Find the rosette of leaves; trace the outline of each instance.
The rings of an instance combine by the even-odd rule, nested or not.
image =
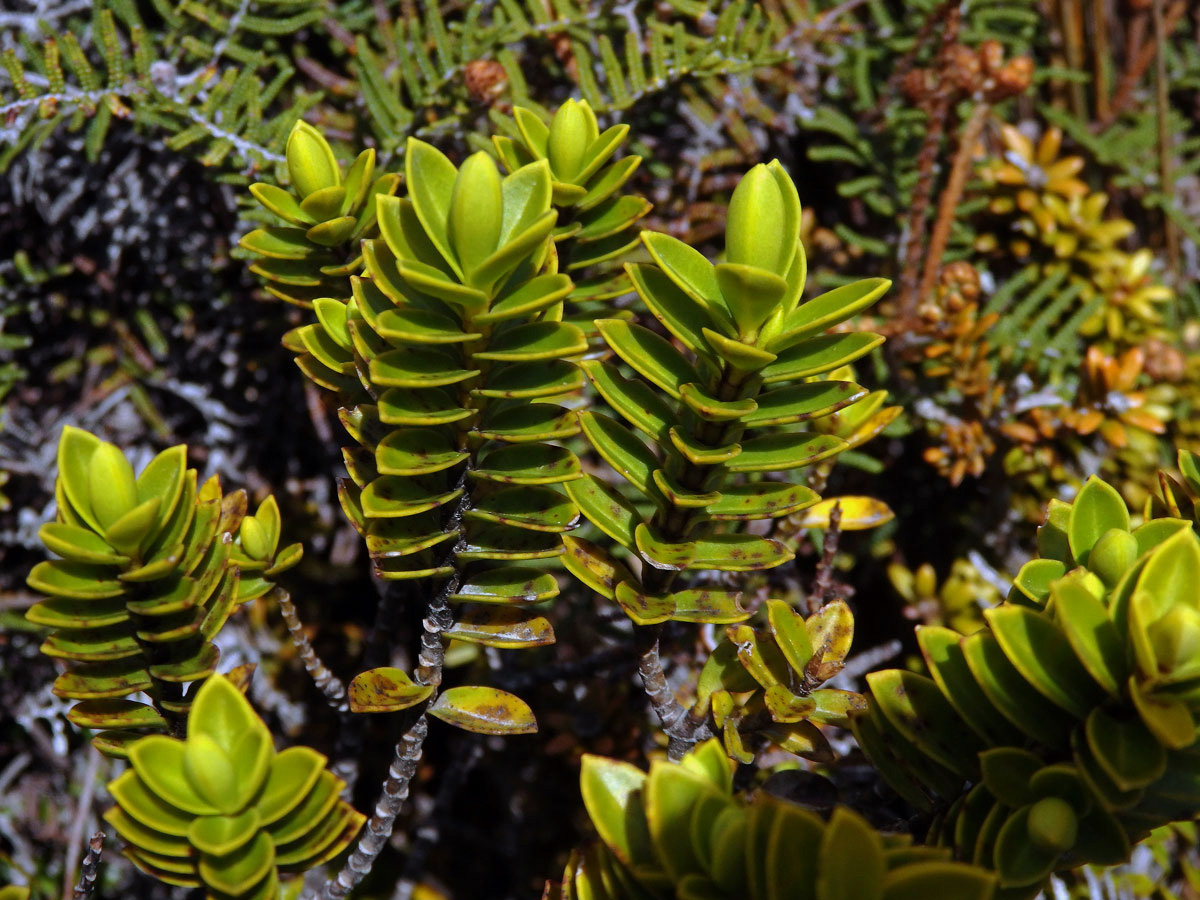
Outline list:
[[[801,303],[807,265],[799,238],[800,205],[794,184],[778,162],[754,167],[735,189],[728,215],[726,261],[715,266],[686,244],[664,234],[645,232],[641,237],[656,264],[626,266],[640,299],[682,349],[645,326],[615,319],[596,322],[605,343],[637,376],[627,380],[616,363],[588,359],[580,364],[600,396],[625,422],[599,412],[580,413],[581,425],[592,446],[631,487],[617,488],[590,474],[566,487],[584,515],[622,550],[614,552],[590,542],[566,536],[565,565],[587,585],[617,602],[637,624],[648,625],[674,620],[728,624],[745,619],[736,590],[672,589],[678,574],[695,570],[749,572],[777,567],[795,555],[783,542],[748,532],[746,523],[787,516],[819,502],[818,494],[805,485],[774,477],[831,457],[848,447],[844,439],[812,429],[812,422],[864,398],[867,392],[854,383],[820,378],[881,344],[883,337],[865,332],[824,333],[874,302],[889,287],[886,279],[861,280]],[[623,553],[637,558],[641,566],[629,566],[618,557]]]
[[[930,676],[895,670],[869,674],[871,705],[853,720],[861,744],[895,788],[916,805],[929,809],[935,800],[953,805],[933,832],[962,858],[995,868],[1014,897],[1034,895],[1051,871],[1086,863],[1112,864],[1126,859],[1130,845],[1161,824],[1194,817],[1200,807],[1200,757],[1196,743],[1200,693],[1200,539],[1185,519],[1163,517],[1135,526],[1117,490],[1092,477],[1071,505],[1054,500],[1038,538],[1040,557],[1021,567],[1006,603],[984,611],[988,627],[968,636],[941,627],[918,627],[917,636]]]
[[[108,755],[123,756],[127,744],[148,731],[166,730],[181,721],[192,702],[185,686],[213,674],[219,653],[212,640],[238,604],[263,594],[272,584],[267,580],[299,561],[302,551],[298,543],[277,552],[281,525],[275,501],[269,497],[254,516],[246,516],[246,495],[241,490],[224,496],[215,476],[199,486],[195,469],[187,469],[186,448],[180,444],[157,455],[138,476],[120,449],[83,430],[66,426],[58,447],[57,517],[38,532],[47,549],[59,557],[36,565],[27,579],[30,587],[48,596],[27,611],[28,621],[51,630],[41,650],[70,664],[53,686],[57,695],[78,701],[67,717],[78,726],[101,730],[94,743]],[[128,699],[143,690],[152,699],[150,704]],[[238,580],[242,566],[250,577]]]
[[[292,747],[277,753],[269,731],[236,686],[220,674],[207,680],[198,692],[189,716],[186,741],[161,735],[146,736],[129,746],[130,768],[108,785],[116,804],[104,817],[126,844],[125,854],[142,870],[169,884],[192,888],[203,887],[209,900],[275,900],[279,895],[279,874],[301,872],[323,865],[349,846],[363,825],[364,817],[339,797],[345,783],[325,768],[326,758],[308,747]]]
[[[648,774],[625,762],[586,755],[582,763],[581,785],[585,806],[602,842],[569,859],[560,895],[564,899],[590,896],[599,900],[659,900],[691,898],[753,900],[905,900],[924,896],[960,900],[986,900],[994,895],[995,875],[975,867],[950,861],[945,850],[913,845],[907,836],[880,834],[848,808],[837,808],[827,823],[808,810],[761,792],[749,799],[733,792],[731,765],[718,741],[703,742],[678,764],[654,761]]]
[[[511,172],[542,158],[549,164],[553,190],[553,205],[560,211],[554,237],[562,269],[569,272],[586,271],[588,277],[577,281],[570,299],[576,304],[609,299],[627,292],[630,287],[620,265],[639,241],[634,225],[653,208],[645,198],[621,192],[642,161],[637,154],[614,159],[628,135],[629,126],[621,123],[601,131],[594,113],[587,101],[568,100],[558,108],[548,126],[533,110],[516,106],[508,129],[514,136],[493,135],[492,141],[506,169]],[[595,311],[598,305],[590,303],[585,309]]]
[[[240,246],[259,258],[250,268],[267,282],[266,289],[279,299],[308,308],[315,299],[327,296],[349,297],[348,278],[362,270],[361,240],[376,235],[376,198],[394,194],[399,185],[399,176],[391,173],[375,177],[375,149],[362,150],[343,176],[333,150],[317,128],[297,120],[286,145],[286,166],[291,190],[265,182],[251,184],[250,191],[261,206],[287,224],[252,230],[240,240]]]
[[[757,630],[746,624],[731,625],[698,676],[696,715],[711,714],[715,726],[721,730],[725,752],[733,759],[750,765],[755,759],[753,741],[770,740],[788,751],[821,762],[833,761],[833,751],[818,725],[848,726],[848,713],[866,706],[861,694],[823,686],[842,670],[853,639],[854,618],[847,604],[836,599],[806,619],[780,599],[766,601],[767,628]]]
[[[301,351],[300,367],[318,384],[352,397],[360,385],[372,400],[343,411],[342,420],[359,446],[344,450],[350,478],[340,488],[343,509],[364,537],[377,573],[385,579],[441,578],[448,601],[464,605],[444,637],[502,648],[536,647],[554,640],[549,622],[529,607],[557,595],[556,579],[535,564],[562,554],[560,535],[576,526],[579,512],[557,486],[581,475],[575,455],[554,442],[577,434],[575,414],[559,402],[582,387],[584,377],[570,360],[587,349],[583,332],[560,319],[572,280],[554,270],[550,240],[555,220],[548,163],[537,161],[503,178],[487,153],[474,154],[457,169],[439,150],[414,138],[406,151],[408,198],[382,197],[377,205],[381,238],[364,242],[367,278],[355,278],[350,300],[319,299],[313,304],[319,321],[292,334],[287,342]],[[396,670],[364,673],[351,691],[351,705],[362,710],[399,709],[430,698],[434,685],[413,685]],[[430,710],[449,718],[449,693]],[[532,718],[521,703],[520,729],[530,730]]]

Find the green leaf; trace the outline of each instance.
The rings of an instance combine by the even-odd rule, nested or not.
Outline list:
[[[238,896],[247,894],[272,871],[275,864],[276,850],[275,844],[265,832],[258,832],[252,840],[239,850],[227,857],[217,858],[201,855],[197,868],[204,883],[211,889]]]
[[[543,274],[521,283],[499,296],[486,311],[473,316],[472,322],[478,326],[507,320],[536,313],[555,305],[570,295],[573,285],[569,277],[562,274]]]
[[[629,265],[627,271],[634,287],[642,301],[666,329],[694,352],[709,353],[708,344],[702,332],[703,327],[719,332],[722,326],[710,315],[707,307],[687,294],[660,269],[647,265]]]
[[[637,525],[634,532],[636,548],[644,560],[656,568],[676,571],[688,568],[695,558],[695,544],[691,542],[676,542],[670,540],[656,527],[642,523]]]
[[[345,189],[338,185],[331,185],[313,191],[301,201],[301,208],[316,220],[320,222],[337,217],[345,200],[346,194]],[[320,236],[319,225],[305,233],[312,241],[314,230]]]
[[[771,337],[767,343],[767,348],[777,353],[842,322],[872,305],[891,287],[891,281],[883,278],[869,278],[841,286],[818,296],[802,304],[782,319],[779,334]]]
[[[594,827],[605,845],[627,866],[650,863],[653,859],[653,852],[642,799],[646,774],[631,764],[584,753],[581,763],[580,784],[583,802]]]
[[[351,682],[347,690],[351,710],[358,713],[391,712],[407,709],[428,699],[434,692],[434,686],[417,684],[401,668],[383,667],[368,670],[357,675]]]
[[[995,880],[991,873],[974,866],[951,862],[926,862],[905,866],[889,871],[884,880],[882,900],[927,900],[934,897],[953,897],[957,900],[991,900],[995,887]]]
[[[480,370],[463,370],[457,360],[442,351],[412,347],[387,352],[370,360],[369,371],[372,384],[384,387],[428,388],[454,384],[476,377]]]
[[[368,518],[404,517],[419,514],[449,503],[462,495],[462,489],[434,492],[408,477],[392,476],[382,476],[371,481],[363,490],[360,501],[363,514]]]
[[[324,771],[326,757],[307,747],[297,746],[288,748],[276,755],[272,761],[270,771],[255,804],[264,826],[271,825],[290,813],[314,792],[314,788],[323,775],[333,776]]]
[[[813,647],[803,619],[785,601],[772,599],[767,601],[768,622],[776,643],[791,668],[798,673],[803,673],[813,653]]]
[[[678,239],[661,232],[647,230],[641,233],[641,239],[654,260],[674,283],[690,297],[708,309],[710,314],[725,321],[732,331],[732,320],[725,308],[720,288],[717,282],[714,267],[703,255]]]
[[[139,547],[149,544],[155,536],[155,527],[158,523],[161,504],[161,497],[152,497],[143,503],[137,505],[109,525],[105,532],[105,540],[115,549],[129,555],[136,553]]]
[[[501,483],[526,485],[560,483],[575,480],[583,474],[578,460],[570,450],[550,444],[524,443],[500,447],[487,454],[478,466],[469,472],[472,477]]]
[[[746,621],[752,614],[740,606],[741,592],[704,589],[688,589],[670,594],[673,608],[670,618],[676,621],[692,622],[703,624],[732,624]]]
[[[1056,582],[1052,591],[1059,626],[1067,638],[1074,653],[1098,684],[1114,697],[1118,696],[1127,673],[1123,642],[1102,601],[1096,598],[1081,582],[1080,578],[1073,576]]]
[[[581,217],[582,227],[576,235],[576,239],[583,242],[598,241],[618,234],[649,213],[653,206],[650,202],[641,197],[633,195],[621,195],[610,199],[589,209],[586,215]]]
[[[1006,887],[1020,887],[1038,885],[1052,873],[1059,855],[1057,851],[1041,847],[1030,838],[1030,813],[1032,806],[1018,810],[1009,817],[998,834],[995,847],[995,862],[1002,884]]]
[[[566,439],[579,432],[579,425],[574,411],[553,404],[537,402],[524,404],[516,400],[512,405],[502,406],[493,403],[487,411],[483,422],[475,432],[482,438],[512,443],[540,442]]]
[[[126,588],[122,583],[112,578],[112,568],[57,560],[38,563],[26,579],[27,584],[34,590],[60,597],[87,600],[100,600],[124,595]]]
[[[964,639],[961,645],[967,665],[979,686],[992,704],[1011,722],[1027,735],[1047,747],[1063,749],[1066,745],[1071,723],[1069,717],[1063,716],[1061,710],[1047,700],[1024,679],[1008,660],[995,637],[982,630]]]
[[[1008,604],[985,610],[984,614],[1005,655],[1027,681],[1052,702],[1079,718],[1083,718],[1102,698],[1102,694],[1072,651],[1071,645],[1063,633],[1043,615],[1024,607]]]
[[[932,680],[916,673],[899,670],[872,672],[866,677],[873,699],[891,724],[913,744],[937,762],[965,778],[973,777],[978,770],[977,753],[984,747],[961,730],[957,713]]]
[[[734,339],[706,328],[702,330],[706,341],[716,355],[727,364],[742,372],[757,372],[767,365],[775,361],[776,356],[742,340]]]
[[[765,481],[722,487],[720,499],[706,507],[706,514],[713,520],[743,521],[782,517],[809,507],[820,499],[816,493],[805,486],[785,483]]]
[[[685,404],[699,416],[707,421],[722,423],[741,419],[753,413],[758,408],[755,399],[745,398],[736,400],[722,401],[708,393],[702,386],[695,384],[682,384],[680,388],[680,395]]]
[[[1195,597],[1196,585],[1200,584],[1200,542],[1193,531],[1188,530],[1179,532],[1155,549],[1146,562],[1136,583],[1136,590],[1151,601],[1145,605],[1148,615],[1142,619],[1145,626],[1177,605],[1196,607]]]
[[[1013,582],[1015,588],[1027,597],[1040,605],[1044,605],[1051,592],[1051,584],[1065,574],[1066,566],[1061,561],[1050,559],[1035,559],[1023,565]]]
[[[260,256],[277,259],[301,260],[313,253],[313,247],[306,235],[305,228],[272,227],[265,229],[255,229],[243,236],[239,241],[239,246]],[[308,219],[312,219],[296,205],[296,212]]]
[[[846,442],[834,435],[803,432],[791,432],[766,435],[743,441],[741,445],[741,453],[724,465],[729,472],[785,471],[809,465],[835,455],[848,447]]]
[[[188,833],[188,840],[200,852],[211,855],[224,856],[235,852],[254,838],[260,827],[260,818],[255,808],[250,808],[237,815],[201,817],[194,821]]]
[[[649,829],[660,865],[675,882],[690,874],[698,874],[704,871],[703,863],[698,859],[690,838],[690,818],[695,805],[710,796],[723,801],[722,794],[704,779],[675,764],[657,760],[652,765],[644,790]]]
[[[428,143],[409,137],[406,149],[406,181],[413,206],[429,240],[438,250],[445,261],[461,279],[464,274],[450,244],[448,230],[448,217],[458,171],[445,155]]]
[[[691,544],[693,557],[689,564],[690,568],[709,568],[721,571],[757,571],[776,567],[794,559],[794,552],[780,541],[751,534],[720,534],[698,539]]]
[[[509,566],[483,570],[468,577],[448,599],[457,602],[471,602],[516,604],[539,603],[557,596],[559,592],[558,584],[553,575],[530,568]]]
[[[699,375],[694,368],[667,340],[643,327],[617,319],[600,319],[596,324],[606,343],[628,364],[641,375],[673,397],[679,398],[679,385],[700,381]]]
[[[596,450],[612,468],[644,494],[652,494],[651,477],[660,464],[647,446],[629,430],[612,418],[595,412],[581,412],[578,418],[584,435]]]
[[[529,734],[537,731],[537,725],[531,709],[524,701],[512,694],[490,687],[463,686],[451,688],[441,693],[428,710],[429,714],[448,723],[474,733],[500,735]]]
[[[1166,767],[1166,750],[1147,728],[1140,717],[1117,717],[1100,708],[1096,708],[1088,715],[1086,723],[1086,738],[1095,760],[1118,788],[1125,791],[1137,790],[1146,787],[1162,776]]]
[[[100,565],[118,566],[129,562],[129,557],[119,554],[102,538],[93,531],[84,527],[58,522],[50,522],[42,525],[38,533],[39,537],[50,551],[72,562]]]
[[[381,423],[389,425],[423,425],[427,426],[447,424],[474,416],[476,411],[463,408],[446,392],[434,389],[414,388],[392,388],[383,392],[379,398],[378,413]]]
[[[635,530],[642,522],[641,516],[631,502],[614,489],[592,474],[585,474],[583,478],[566,483],[566,490],[571,499],[588,520],[611,538],[630,550],[636,548]]]
[[[284,189],[268,183],[254,183],[249,186],[250,192],[260,204],[279,217],[296,225],[310,226],[316,222],[311,215],[305,212],[293,195]]]
[[[1012,807],[1019,807],[1033,802],[1037,797],[1030,783],[1045,763],[1033,753],[1016,747],[997,747],[986,750],[979,755],[979,761],[983,783],[999,803]]]
[[[637,584],[629,580],[625,580],[616,585],[613,598],[629,618],[638,625],[656,625],[673,618],[676,611],[674,596],[670,594],[648,594]]]
[[[555,639],[553,630],[547,618],[524,609],[489,604],[460,612],[453,626],[444,632],[446,638],[504,649],[522,649],[552,644]]]
[[[666,440],[668,431],[674,426],[675,416],[669,406],[650,388],[642,382],[622,378],[615,366],[595,360],[584,360],[579,364],[592,384],[607,403],[634,426],[661,443]]]
[[[562,540],[565,550],[562,559],[564,567],[587,587],[609,599],[614,599],[616,588],[621,582],[633,582],[633,577],[625,565],[611,556],[608,551],[591,542],[564,534]]]
[[[741,422],[744,426],[753,428],[791,424],[829,415],[854,403],[866,396],[866,391],[857,384],[841,381],[818,381],[799,384],[761,394],[755,397],[757,408],[741,417]]]
[[[820,864],[817,877],[816,892],[819,900],[832,900],[851,897],[872,898],[879,896],[883,886],[885,871],[882,842],[877,832],[858,816],[840,807],[835,811],[822,836],[819,852]]]
[[[108,699],[87,700],[77,704],[68,712],[67,717],[72,723],[82,728],[94,729],[115,728],[167,730],[168,723],[157,710],[147,704],[125,699],[112,698]]]
[[[492,337],[485,350],[472,353],[472,360],[507,361],[511,362],[562,359],[580,355],[587,350],[587,342],[582,332],[576,327],[567,323],[542,321],[524,324],[500,332]]]
[[[169,737],[156,735],[147,737],[129,747],[129,760],[138,778],[155,797],[175,808],[184,812],[200,816],[219,814],[219,810],[208,801],[204,800],[185,775],[185,743]]]
[[[761,373],[765,385],[822,374],[852,362],[883,343],[883,336],[866,332],[852,332],[841,334],[825,335],[807,340],[780,353],[777,360],[764,368]]]
[[[1106,532],[1113,528],[1130,531],[1130,518],[1125,502],[1115,489],[1095,476],[1091,476],[1072,504],[1067,529],[1070,549],[1075,560],[1085,563],[1092,548]]]
[[[385,310],[378,315],[372,327],[379,335],[387,340],[407,344],[422,344],[439,345],[470,342],[480,339],[480,334],[465,331],[454,318],[438,311],[415,308]]]
[[[528,260],[532,259],[531,265],[537,265],[540,258],[540,253],[550,236],[557,218],[556,211],[548,211],[535,220],[532,224],[503,244],[492,254],[480,263],[474,274],[476,285],[491,291],[496,282],[507,277],[519,266]]]
[[[468,457],[466,452],[457,449],[449,436],[441,430],[415,429],[396,430],[381,441],[376,449],[376,463],[380,473],[386,475],[414,476],[442,471],[456,465]]]
[[[584,385],[584,375],[571,361],[559,359],[514,363],[497,367],[486,373],[484,387],[472,389],[472,396],[504,399],[531,399],[555,397],[576,392]]]

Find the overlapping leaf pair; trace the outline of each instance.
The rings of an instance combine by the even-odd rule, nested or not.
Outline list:
[[[768,631],[758,631],[745,624],[726,627],[726,635],[705,663],[697,687],[697,715],[711,713],[716,726],[722,730],[724,747],[730,757],[746,764],[754,762],[754,755],[745,745],[750,734],[759,734],[791,752],[816,760],[832,761],[833,752],[817,724],[847,726],[849,711],[866,706],[861,694],[822,686],[841,671],[853,640],[854,620],[849,607],[841,600],[833,601],[805,620],[783,600],[767,600]]]
[[[578,460],[555,442],[579,432],[575,414],[559,402],[582,387],[583,377],[570,360],[587,349],[581,330],[560,320],[572,280],[555,271],[550,239],[555,221],[549,165],[539,160],[503,178],[487,154],[475,153],[458,169],[435,147],[412,139],[406,157],[409,198],[380,197],[378,215],[382,238],[363,242],[368,277],[353,279],[353,297],[346,301],[322,297],[313,304],[319,322],[291,332],[284,342],[299,354],[299,365],[316,383],[352,397],[365,388],[372,400],[342,411],[342,421],[359,446],[343,451],[351,478],[340,489],[343,508],[365,539],[377,573],[384,579],[452,578],[449,600],[466,604],[444,637],[507,648],[535,647],[554,640],[549,621],[526,607],[557,595],[556,579],[542,570],[513,564],[556,557],[562,552],[560,534],[576,526],[578,511],[555,486],[580,476]],[[399,709],[424,701],[430,692],[392,670],[361,675],[350,701],[358,709]]]
[[[214,676],[200,688],[189,715],[187,741],[157,735],[144,737],[129,746],[130,768],[108,786],[116,804],[104,817],[126,843],[125,853],[140,868],[166,883],[186,887],[204,887],[210,900],[275,900],[279,895],[279,872],[301,872],[321,865],[344,850],[360,831],[365,818],[340,798],[344,783],[325,768],[325,757],[306,747],[291,747],[277,754],[269,731],[237,687],[224,676]]]
[[[567,490],[591,523],[644,563],[641,578],[608,550],[567,536],[566,566],[586,584],[615,601],[640,625],[668,620],[726,623],[744,620],[736,590],[670,590],[675,574],[686,570],[753,571],[779,566],[794,556],[782,542],[746,532],[744,523],[785,516],[815,504],[820,497],[805,485],[765,479],[762,473],[794,470],[834,456],[848,444],[834,435],[795,428],[848,406],[867,394],[856,384],[819,378],[873,349],[884,339],[870,333],[823,333],[873,303],[889,286],[883,278],[860,281],[800,303],[807,265],[799,238],[800,206],[794,183],[777,162],[754,168],[736,188],[728,214],[727,261],[714,266],[680,240],[649,231],[641,236],[656,264],[627,266],[640,299],[685,351],[646,327],[613,318],[596,322],[607,346],[641,378],[630,382],[613,363],[586,359],[581,365],[600,396],[633,428],[597,411],[580,414],[583,431],[596,450],[640,495],[641,504],[593,475],[568,484]]]
[[[613,160],[628,135],[629,125],[617,124],[601,132],[594,113],[586,101],[568,100],[555,112],[549,127],[533,111],[516,106],[513,123],[506,122],[513,137],[495,135],[492,140],[506,169],[512,172],[531,162],[543,159],[548,160],[553,187],[553,205],[560,211],[554,238],[562,269],[569,272],[586,271],[586,278],[577,282],[570,298],[574,304],[584,304],[584,310],[598,312],[596,301],[607,300],[628,291],[628,281],[620,267],[623,259],[639,242],[633,226],[653,208],[645,198],[619,193],[638,168],[642,158],[634,154]],[[594,318],[586,315],[573,319],[591,335]]]
[[[362,239],[376,235],[376,205],[378,197],[393,195],[399,186],[399,176],[386,173],[374,179],[375,151],[371,148],[360,153],[343,178],[332,149],[318,130],[303,121],[296,122],[286,146],[286,162],[293,193],[270,183],[254,183],[249,189],[261,205],[288,224],[253,230],[241,239],[240,246],[260,258],[250,269],[266,281],[268,291],[279,298],[308,308],[316,298],[344,295],[348,277],[361,271],[362,261],[359,245]]]
[[[54,682],[55,694],[80,701],[67,716],[77,725],[103,730],[95,744],[110,755],[124,755],[126,745],[147,730],[161,730],[186,714],[192,699],[184,696],[184,687],[213,673],[219,654],[212,641],[237,604],[260,596],[272,587],[268,579],[298,562],[303,551],[297,543],[277,552],[281,525],[275,501],[268,496],[255,516],[246,516],[246,494],[240,490],[224,497],[216,476],[198,487],[196,470],[187,468],[186,448],[180,445],[159,453],[137,477],[120,449],[70,425],[64,429],[58,449],[57,518],[38,532],[47,548],[60,558],[38,564],[27,577],[29,586],[50,596],[27,611],[29,621],[53,630],[41,648],[48,655],[71,661],[71,668]],[[143,690],[152,697],[153,706],[126,698]]]
[[[627,763],[585,755],[581,781],[584,803],[603,843],[571,857],[562,881],[561,900],[656,900],[662,898],[721,900],[911,900],[929,896],[950,900],[986,900],[994,894],[994,876],[978,868],[948,861],[946,850],[912,846],[907,837],[879,834],[855,813],[839,807],[828,823],[802,808],[763,794],[748,803],[732,791],[732,767],[716,740],[701,744],[678,765],[656,760],[647,774]]]
[[[927,807],[934,796],[953,805],[933,833],[961,857],[996,869],[1014,897],[1031,896],[1054,869],[1089,862],[1112,864],[1126,859],[1130,844],[1166,822],[1194,817],[1200,807],[1200,757],[1196,743],[1200,696],[1200,540],[1185,519],[1159,517],[1134,528],[1124,502],[1113,488],[1093,477],[1071,505],[1055,501],[1039,534],[1040,557],[1021,568],[1006,604],[984,611],[989,627],[966,637],[944,628],[919,628],[918,640],[932,677],[892,670],[867,676],[872,691],[869,712],[855,716],[855,729],[864,748],[896,788],[915,804]]]

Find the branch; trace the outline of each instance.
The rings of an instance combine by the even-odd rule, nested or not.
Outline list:
[[[268,596],[277,602],[290,635],[304,665],[317,687],[322,692],[331,708],[341,713],[349,712],[345,683],[325,666],[311,645],[288,591],[276,585]]]
[[[93,892],[103,848],[103,843],[106,836],[105,832],[100,831],[93,834],[89,841],[89,848],[81,867],[81,876],[72,893],[72,900],[88,900]]]
[[[323,900],[342,900],[369,872],[391,835],[395,821],[410,791],[410,786],[420,760],[423,744],[428,732],[428,721],[423,711],[397,744],[395,755],[377,805],[355,849],[337,876],[325,885],[322,895]]]

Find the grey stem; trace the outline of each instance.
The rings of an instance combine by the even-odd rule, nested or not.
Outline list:
[[[411,781],[414,776],[421,757],[422,747],[428,731],[427,717],[422,713],[397,744],[395,755],[375,809],[352,854],[336,877],[325,885],[321,900],[342,900],[369,872],[391,836],[395,821],[409,793]]]
[[[88,849],[81,866],[81,874],[78,882],[75,886],[72,895],[72,900],[88,900],[92,895],[97,877],[104,841],[106,836],[105,832],[97,832],[91,836],[88,845]]]
[[[270,596],[276,600],[294,644],[307,671],[332,708],[341,713],[348,712],[347,692],[344,682],[325,666],[313,648],[303,630],[303,626],[289,593],[277,585],[271,592]]]

